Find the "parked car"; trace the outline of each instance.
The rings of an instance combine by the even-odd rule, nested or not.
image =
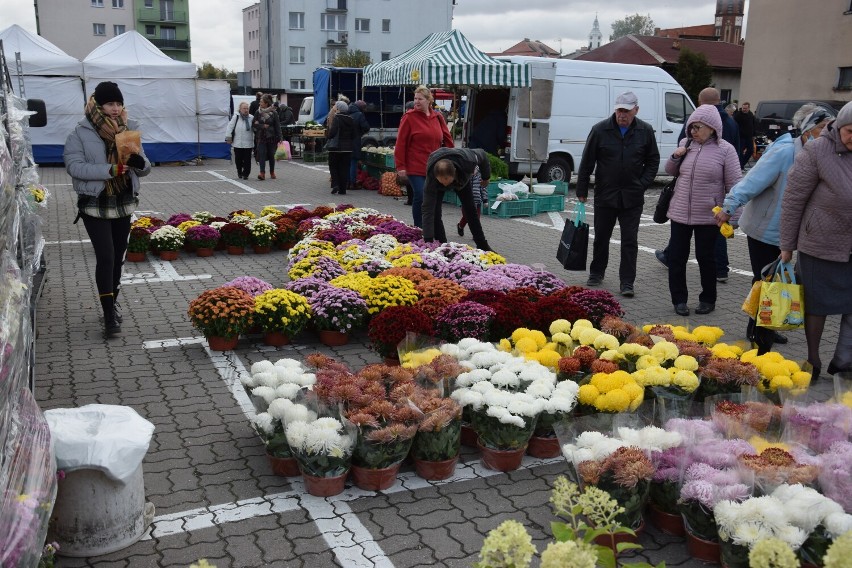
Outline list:
[[[817,104],[824,108],[834,117],[847,101],[831,100],[806,100],[771,100],[759,102],[755,110],[755,116],[758,122],[755,131],[755,138],[765,136],[770,142],[775,140],[778,136],[792,129],[792,118],[795,112],[803,105],[810,102]]]

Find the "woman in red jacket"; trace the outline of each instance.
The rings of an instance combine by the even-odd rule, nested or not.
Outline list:
[[[422,214],[423,192],[426,175],[426,165],[429,155],[440,147],[454,148],[454,142],[442,115],[432,109],[433,95],[426,86],[420,85],[414,91],[414,108],[406,112],[401,121],[395,148],[394,157],[398,178],[401,183],[409,182],[413,190],[412,211],[415,226],[422,227]]]

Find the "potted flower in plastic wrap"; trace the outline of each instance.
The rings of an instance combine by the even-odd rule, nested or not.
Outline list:
[[[146,254],[150,247],[151,233],[146,229],[139,227],[135,227],[131,229],[126,256],[127,262],[143,262],[146,258]]]
[[[195,225],[187,229],[186,236],[186,241],[194,246],[197,257],[208,257],[213,255],[215,247],[217,246],[220,239],[220,234],[218,230],[208,225]]]
[[[429,336],[434,335],[433,320],[420,310],[411,306],[392,306],[386,308],[371,319],[368,325],[368,336],[370,340],[372,349],[384,358],[386,364],[399,364],[399,359],[397,349],[398,344],[405,338],[408,332]]]
[[[177,259],[179,250],[183,247],[185,236],[183,232],[179,229],[170,225],[163,225],[151,233],[151,248],[159,253],[160,259],[169,261]]]
[[[311,320],[318,332],[320,341],[327,346],[339,346],[348,343],[350,333],[364,325],[368,315],[367,304],[361,296],[353,290],[328,285],[322,288],[322,292],[313,295],[310,299],[312,313]]]
[[[340,494],[345,486],[345,480],[350,469],[355,437],[340,419],[330,416],[324,416],[309,420],[295,420],[287,423],[285,432],[288,443],[302,473],[308,493],[315,496],[325,497]]]
[[[264,331],[264,344],[275,346],[281,346],[290,343],[291,338],[301,332],[311,317],[311,310],[310,305],[305,297],[285,289],[273,289],[262,293],[254,298],[254,321]]]
[[[235,287],[220,287],[203,292],[200,296],[190,302],[188,310],[188,314],[193,325],[203,333],[211,349],[223,351],[232,349],[236,347],[239,337],[251,323],[254,312],[254,300],[245,292]]]
[[[426,480],[441,480],[451,476],[457,463],[460,449],[460,437],[462,408],[455,400],[443,397],[438,389],[427,389],[419,388],[415,392],[411,400],[424,414],[413,442],[411,452],[417,474]]]

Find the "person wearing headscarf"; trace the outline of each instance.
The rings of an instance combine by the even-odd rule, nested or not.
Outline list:
[[[226,142],[232,145],[234,152],[234,159],[239,179],[247,180],[251,172],[252,151],[254,146],[254,136],[252,128],[254,117],[249,114],[249,105],[245,102],[240,103],[238,113],[234,114],[226,128]]]
[[[762,268],[771,263],[780,256],[780,224],[782,200],[787,184],[787,174],[796,156],[808,140],[818,136],[830,117],[826,111],[816,105],[809,103],[801,107],[793,116],[793,124],[799,134],[795,139],[791,133],[785,133],[769,146],[761,158],[741,181],[735,185],[725,199],[721,209],[715,216],[718,226],[729,221],[739,208],[743,208],[738,227],[746,234],[750,260],[753,273],[753,283],[761,280]],[[776,332],[756,325],[755,318],[749,318],[746,336],[757,345],[759,355],[769,351],[775,341]]]
[[[840,332],[833,356],[828,367],[828,374],[852,370],[852,254],[852,140],[852,101],[844,105],[834,120],[826,124],[819,137],[808,143],[796,157],[787,177],[787,187],[782,200],[780,231],[781,260],[787,262],[792,260],[793,251],[798,251],[797,272],[804,290],[804,318],[808,357],[814,379],[820,376],[822,366],[819,348],[826,318],[830,315],[841,315]]]
[[[72,187],[77,194],[78,219],[82,219],[94,249],[96,258],[95,278],[104,319],[104,334],[107,339],[120,333],[121,316],[116,305],[131,225],[131,217],[139,202],[140,177],[150,174],[151,165],[140,146],[139,152],[130,154],[125,163],[120,163],[116,135],[128,130],[137,130],[136,122],[128,119],[123,96],[117,84],[109,81],[98,84],[86,103],[83,118],[66,138],[63,156],[66,170],[72,179]]]
[[[360,139],[357,127],[349,113],[349,105],[342,100],[335,103],[335,115],[331,120],[327,135],[328,141],[325,146],[329,156],[329,168],[332,180],[332,194],[345,195],[349,184],[350,160],[353,149]]]

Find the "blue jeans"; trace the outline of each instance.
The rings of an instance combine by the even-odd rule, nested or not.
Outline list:
[[[409,175],[408,178],[413,191],[412,210],[414,225],[422,228],[422,210],[425,181],[425,176],[419,176]]]

